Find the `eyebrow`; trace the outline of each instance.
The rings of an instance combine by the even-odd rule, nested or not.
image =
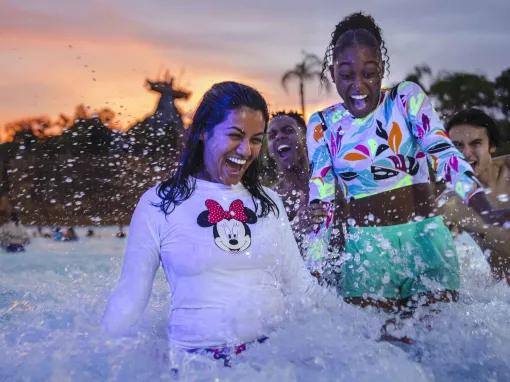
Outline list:
[[[296,132],[298,131],[298,128],[293,126],[292,124],[288,124],[281,126],[280,129],[285,129],[289,128]],[[270,130],[268,128],[267,134],[274,133],[274,129]]]
[[[243,130],[240,128],[236,126],[230,126],[229,129],[231,129],[235,130],[244,135],[245,134],[244,130]]]
[[[283,128],[289,128],[294,131],[297,132],[299,131],[299,128],[298,127],[291,124],[286,124],[288,125],[284,125]]]
[[[471,144],[482,142],[482,140],[481,138],[477,138],[472,140],[471,140],[468,142],[467,143],[468,145]],[[452,139],[452,143],[454,143],[456,145],[464,144],[464,142],[463,141],[455,140]]]
[[[231,129],[235,130],[240,133],[240,134],[245,135],[245,131],[242,129],[236,126],[230,126],[229,129]],[[261,132],[254,135],[255,136],[262,135],[266,134],[263,132]]]

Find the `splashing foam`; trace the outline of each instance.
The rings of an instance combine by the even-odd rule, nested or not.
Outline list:
[[[508,321],[510,314],[510,288],[502,284],[491,284],[487,263],[468,237],[460,235],[456,241],[461,261],[463,286],[460,302],[455,304],[438,304],[441,313],[433,313],[429,310],[418,311],[415,319],[409,319],[401,330],[417,341],[412,345],[399,345],[378,341],[381,326],[389,316],[342,303],[336,308],[294,312],[263,344],[257,344],[234,360],[233,368],[224,368],[220,362],[198,356],[188,357],[179,370],[181,380],[240,380],[288,381],[367,380],[398,381],[457,380],[461,381],[506,380],[510,374],[510,333]],[[166,338],[166,323],[168,308],[168,288],[162,272],[158,272],[149,306],[139,326],[126,338],[108,339],[101,333],[99,325],[107,298],[119,275],[125,241],[114,237],[117,228],[95,229],[96,236],[85,239],[86,228],[76,230],[81,237],[79,242],[54,242],[48,239],[34,238],[26,253],[15,255],[0,254],[0,380],[151,380],[171,379]]]

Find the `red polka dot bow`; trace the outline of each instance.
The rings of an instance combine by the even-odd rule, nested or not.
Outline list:
[[[211,199],[207,199],[205,204],[209,212],[208,219],[209,223],[215,224],[225,219],[229,220],[234,219],[244,223],[247,222],[248,218],[244,211],[244,206],[242,201],[238,199],[233,201],[230,205],[228,212],[224,210],[219,203]]]

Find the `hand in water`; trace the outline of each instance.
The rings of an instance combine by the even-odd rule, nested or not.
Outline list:
[[[322,211],[318,206],[313,205],[309,206],[304,202],[298,210],[294,218],[291,223],[294,227],[298,229],[300,233],[308,234],[317,231],[321,224],[325,221],[326,217],[326,212]]]

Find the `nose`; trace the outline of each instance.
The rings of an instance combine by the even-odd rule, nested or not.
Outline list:
[[[468,145],[467,145],[463,147],[461,151],[464,156],[466,160],[470,160],[472,156],[473,153],[471,149]]]
[[[360,92],[361,88],[362,88],[365,81],[365,80],[362,75],[363,74],[357,73],[354,77],[353,79],[352,86],[355,92]]]
[[[284,137],[284,133],[280,131],[277,131],[275,135],[273,140],[274,142],[278,142],[280,140]]]
[[[252,148],[248,139],[243,139],[245,140],[242,140],[237,148],[237,153],[245,158],[249,158],[251,155]]]

